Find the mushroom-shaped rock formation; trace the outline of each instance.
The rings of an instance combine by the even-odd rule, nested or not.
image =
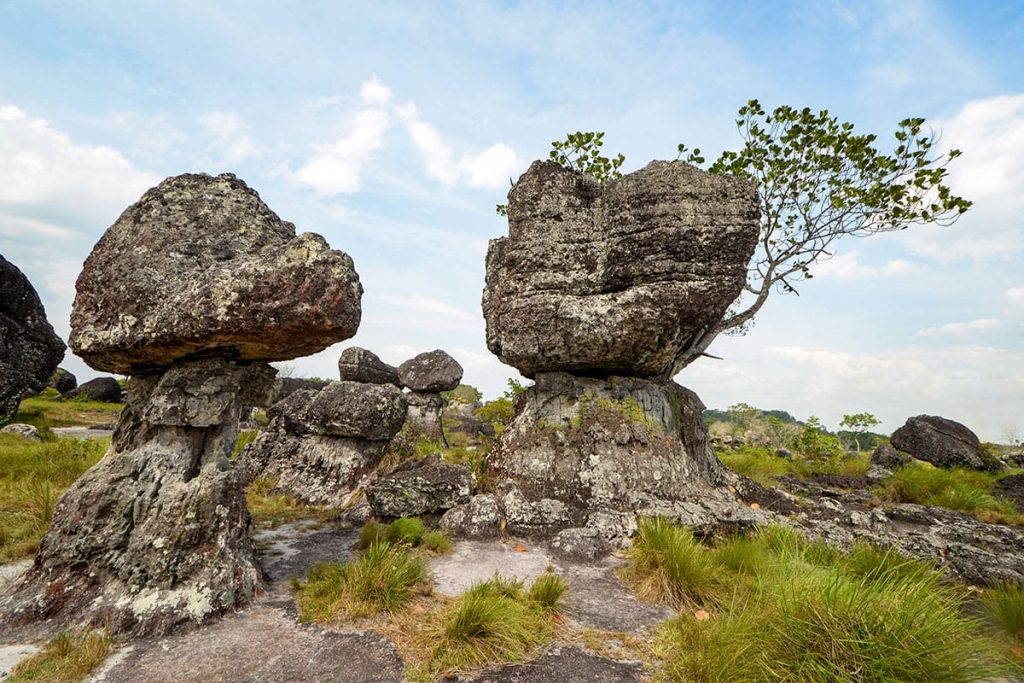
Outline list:
[[[509,193],[509,237],[492,240],[487,255],[483,308],[489,350],[531,379],[538,372],[564,371],[577,374],[670,377],[677,371],[677,359],[706,327],[718,321],[742,289],[759,230],[758,201],[754,185],[737,177],[711,174],[683,163],[653,162],[638,171],[605,184],[553,162],[534,162]]]
[[[294,236],[294,227],[279,220],[244,183],[232,176],[184,175],[164,181],[126,211],[98,242],[79,279],[71,329],[77,351],[96,369],[130,373],[127,402],[115,428],[111,450],[60,498],[31,570],[0,593],[0,619],[5,631],[41,635],[72,623],[103,625],[127,635],[160,634],[189,623],[197,623],[249,601],[264,579],[250,539],[251,524],[239,475],[228,459],[236,440],[239,413],[244,406],[265,404],[276,372],[263,361],[288,359],[351,337],[359,321],[361,288],[350,258],[314,235]]]
[[[24,273],[0,255],[0,425],[6,424],[16,413],[23,393],[41,391],[47,384],[64,355],[65,346],[47,320],[44,308],[35,290]]]
[[[414,433],[425,436],[447,446],[447,440],[444,432],[443,419],[446,402],[440,392],[453,390],[460,384],[463,374],[463,368],[455,359],[442,349],[422,353],[402,363],[398,369],[400,381],[411,392],[408,397],[408,422]]]
[[[244,182],[233,175],[186,174],[167,179],[126,210],[101,238],[88,258],[77,283],[77,294],[72,314],[71,349],[95,369],[124,374],[137,374],[192,356],[215,354],[239,361],[279,361],[309,355],[354,335],[360,322],[362,288],[349,255],[330,249],[323,238],[310,232],[296,236],[294,225],[280,219]]]

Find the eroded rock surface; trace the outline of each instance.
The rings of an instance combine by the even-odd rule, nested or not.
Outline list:
[[[37,293],[27,278],[16,266],[0,255],[0,426],[16,414],[23,394],[40,392],[45,387],[64,355],[65,346],[47,320],[45,311]]]
[[[169,178],[147,192],[107,230],[86,261],[79,279],[72,317],[71,348],[95,369],[124,374],[139,373],[196,355],[221,355],[244,361],[278,361],[311,354],[354,335],[359,325],[362,288],[349,255],[330,249],[322,237],[309,232],[296,236],[294,225],[280,219],[251,188],[233,175],[186,174]]]
[[[1001,469],[1001,464],[981,448],[980,440],[969,428],[955,421],[936,416],[920,415],[908,419],[906,423],[892,434],[891,441],[893,447],[906,452],[918,459],[944,468],[963,467],[994,471]]]
[[[671,377],[678,357],[705,327],[718,321],[746,283],[747,269],[759,231],[758,201],[754,185],[735,176],[713,175],[683,163],[655,162],[618,180],[603,182],[553,163],[537,161],[522,175],[509,194],[509,236],[490,241],[483,304],[489,350],[528,377],[541,372]]]
[[[404,463],[390,473],[371,482],[367,488],[367,498],[375,516],[382,518],[394,518],[418,516],[428,513],[441,513],[468,501],[477,488],[475,478],[466,466],[447,463],[437,456]]]
[[[385,363],[375,353],[359,347],[350,347],[343,350],[338,361],[340,380],[377,384],[392,384],[396,386],[401,386],[398,369]]]
[[[402,385],[414,392],[428,392],[433,393],[454,390],[461,381],[463,374],[463,368],[457,361],[443,350],[435,350],[428,352],[424,352],[401,364],[398,369],[399,378]]]

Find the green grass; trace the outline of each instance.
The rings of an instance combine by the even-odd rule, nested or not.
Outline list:
[[[891,502],[940,506],[968,513],[985,522],[1009,524],[1024,524],[1024,515],[1018,513],[1011,502],[992,495],[992,486],[997,479],[995,475],[968,469],[943,469],[924,462],[912,462],[894,471],[893,475],[884,481],[878,492],[881,497]]]
[[[1016,583],[1006,583],[986,589],[982,597],[985,615],[994,628],[996,637],[1003,642],[1007,653],[1007,658],[1015,668],[1015,675],[1019,678],[1024,676],[1024,584]]]
[[[425,525],[419,518],[415,517],[409,518],[402,518],[392,521],[386,528],[384,534],[385,540],[391,543],[398,544],[404,544],[410,546],[416,546],[419,542],[425,530]]]
[[[54,427],[60,427],[115,423],[122,408],[122,404],[80,400],[58,401],[55,396],[43,394],[22,400],[17,414],[12,418],[11,422],[30,424],[42,430],[48,430]]]
[[[90,467],[99,461],[109,446],[109,439],[57,439],[41,442],[32,441],[14,435],[0,434],[0,562],[7,562],[33,555],[52,518],[53,510],[61,493]]]
[[[64,631],[46,645],[43,650],[18,664],[10,677],[5,679],[6,683],[70,683],[82,680],[104,660],[114,646],[114,640],[110,632]]]
[[[261,477],[250,483],[246,488],[246,499],[248,508],[254,522],[259,525],[275,528],[284,523],[307,519],[326,521],[334,519],[338,511],[322,506],[310,505],[302,503],[290,495],[276,490],[277,480],[269,477]]]
[[[562,598],[566,590],[565,582],[551,573],[537,578],[527,590],[520,581],[497,577],[474,585],[461,596],[431,616],[417,641],[408,676],[414,680],[434,680],[458,671],[481,668],[490,664],[521,661],[551,640],[557,628]]]
[[[420,541],[420,546],[425,550],[432,554],[439,555],[447,554],[453,551],[454,545],[451,539],[442,532],[435,530],[423,532]]]
[[[259,433],[257,430],[244,430],[239,432],[230,458],[231,460],[235,460],[241,453],[243,449],[255,440]]]
[[[378,542],[384,542],[418,548],[437,555],[445,554],[453,550],[453,543],[444,533],[436,530],[426,530],[424,523],[418,518],[400,518],[386,525],[376,521],[367,522],[360,531],[357,548],[365,549]]]
[[[641,551],[632,550],[624,578],[645,597],[655,597],[685,609],[679,616],[665,623],[657,633],[655,650],[661,659],[663,681],[785,681],[790,682],[847,681],[970,682],[1008,672],[999,643],[986,635],[982,620],[965,615],[968,590],[945,583],[940,572],[928,563],[906,559],[893,552],[858,543],[845,555],[823,544],[806,541],[790,529],[771,526],[751,536],[723,539],[714,549],[696,541],[688,532],[663,522],[644,520],[638,539]]]
[[[382,612],[397,612],[413,598],[416,588],[427,581],[427,568],[423,557],[408,548],[383,542],[373,543],[357,560],[342,564],[321,562],[311,569],[305,581],[296,581],[297,601],[300,621],[328,623],[344,616],[355,618],[374,616]]]
[[[787,458],[780,457],[772,449],[744,446],[736,450],[725,450],[717,451],[718,458],[730,469],[752,479],[765,486],[776,486],[780,477],[791,476],[803,479],[820,474],[855,476],[863,476],[870,466],[870,456],[866,454],[851,455],[843,458],[819,459],[808,459],[797,455]]]

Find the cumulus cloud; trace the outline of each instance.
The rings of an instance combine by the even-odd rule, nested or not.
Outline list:
[[[310,187],[319,195],[324,196],[353,193],[361,189],[363,168],[384,144],[384,135],[390,123],[390,116],[385,110],[375,107],[368,107],[356,112],[349,124],[346,134],[334,142],[317,147],[317,152],[295,175],[297,181]]]
[[[920,264],[903,259],[890,260],[879,266],[866,265],[859,262],[859,252],[852,251],[847,253],[838,254],[828,259],[818,261],[813,268],[813,275],[817,278],[833,278],[841,280],[850,280],[866,278],[902,276],[922,271],[924,267]]]
[[[1024,288],[1011,288],[1006,291],[1006,298],[1008,302],[1014,305],[1024,305]]]
[[[916,334],[917,336],[924,337],[940,335],[962,335],[973,332],[979,332],[993,329],[998,327],[1000,323],[999,319],[986,318],[963,322],[955,322],[936,327],[932,327],[920,330]]]
[[[236,112],[213,111],[202,116],[200,120],[206,130],[213,138],[210,144],[210,149],[221,155],[227,163],[237,163],[251,157],[259,155],[262,151],[260,147],[246,131],[246,126]]]

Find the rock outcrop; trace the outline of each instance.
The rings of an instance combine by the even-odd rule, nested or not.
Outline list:
[[[60,394],[64,394],[73,390],[78,386],[77,378],[74,374],[64,368],[58,367],[48,381],[47,386],[55,390]]]
[[[23,394],[41,392],[64,356],[65,346],[47,320],[45,311],[37,293],[25,275],[14,265],[0,255],[0,425],[5,424],[16,414]]]
[[[78,278],[70,347],[95,369],[122,374],[135,374],[166,365],[169,361],[215,353],[240,361],[278,361],[311,354],[354,335],[359,325],[362,288],[349,255],[330,249],[323,237],[309,232],[296,236],[294,225],[282,220],[264,204],[257,193],[233,175],[186,174],[167,179],[126,210],[95,246]]]
[[[443,445],[448,446],[443,423],[446,401],[440,392],[455,390],[461,381],[463,374],[463,368],[455,359],[441,349],[422,353],[402,363],[398,369],[399,380],[403,386],[410,390],[408,397],[409,410],[407,421],[411,436],[424,436]]]
[[[60,497],[31,569],[0,594],[0,632],[55,630],[70,624],[102,625],[125,635],[161,634],[187,624],[198,624],[247,602],[262,585],[263,575],[253,549],[242,481],[228,459],[236,441],[239,412],[267,401],[275,373],[263,360],[285,360],[352,336],[359,319],[361,289],[347,254],[330,250],[316,235],[294,236],[294,227],[279,220],[245,184],[231,176],[186,175],[166,180],[127,210],[98,242],[79,280],[71,327],[76,350],[97,369],[130,373],[127,403],[118,420],[109,453]]]
[[[741,291],[759,231],[758,199],[752,183],[733,176],[713,175],[683,163],[653,162],[641,170],[605,184],[549,161],[535,162],[509,192],[509,236],[490,241],[483,304],[489,350],[529,378],[540,372],[560,371],[578,374],[671,377],[677,370],[676,361],[696,336],[720,318]]]
[[[384,455],[389,440],[401,430],[406,420],[407,398],[395,385],[343,381],[330,383],[320,391],[299,390],[271,406],[268,412],[271,418],[270,426],[244,449],[236,463],[244,481],[249,482],[261,476],[275,480],[275,488],[307,503],[345,508],[350,505]]]
[[[99,377],[79,385],[60,396],[61,400],[84,400],[113,403],[123,403],[123,391],[118,381],[111,377]]]
[[[35,441],[41,441],[41,437],[38,430],[35,426],[21,423],[12,423],[0,428],[0,434],[6,434],[15,435],[27,439]]]
[[[944,468],[964,467],[982,470],[997,471],[1002,469],[1001,463],[983,450],[979,439],[971,430],[962,424],[939,416],[920,415],[908,419],[906,423],[894,432],[891,437],[892,446],[916,458]]]
[[[398,369],[385,363],[375,353],[359,347],[350,347],[343,350],[338,361],[340,380],[376,384],[391,384],[401,387]]]
[[[460,504],[468,503],[476,488],[476,480],[466,466],[444,462],[438,455],[417,461],[411,461],[397,467],[390,473],[371,482],[367,488],[367,497],[374,515],[379,518],[397,518],[442,513]]]

